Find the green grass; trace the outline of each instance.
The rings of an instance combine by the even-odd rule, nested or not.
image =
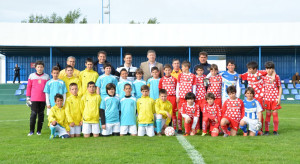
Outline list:
[[[49,136],[50,132],[47,126],[46,119],[41,136],[34,135],[30,137],[26,137],[29,130],[29,121],[30,109],[24,105],[2,105],[0,108],[0,163],[93,163],[192,163],[185,151],[175,137],[133,137],[129,136],[121,137],[110,137],[88,138],[57,139],[49,140]],[[224,138],[220,136],[216,138],[209,137],[193,136],[187,137],[188,141],[196,148],[203,157],[206,163],[300,163],[300,105],[288,104],[283,104],[279,114],[280,123],[279,126],[279,136],[245,137],[241,136]]]

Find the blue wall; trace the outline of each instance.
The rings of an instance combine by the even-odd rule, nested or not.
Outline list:
[[[76,56],[76,69],[82,70],[85,68],[84,63],[86,58],[90,57],[97,61],[97,52],[100,50],[108,51],[107,60],[111,62],[114,67],[120,66],[120,47],[105,48],[99,47],[90,47],[82,48],[76,47],[74,48],[53,48],[53,58],[52,65],[54,66],[58,62],[63,69],[66,65],[66,58],[69,56]],[[191,59],[192,67],[199,63],[198,57],[199,51],[207,51],[209,55],[226,55],[226,60],[234,60],[236,63],[238,73],[243,73],[247,71],[246,64],[250,61],[258,61],[258,47],[217,47],[201,48],[193,47],[191,50]],[[277,73],[281,76],[281,79],[290,78],[295,72],[295,70],[300,72],[300,49],[298,51],[296,57],[297,67],[295,67],[295,47],[262,47],[262,69],[264,69],[264,63],[267,61],[274,61]],[[42,50],[36,52],[31,50],[11,53],[7,52],[6,54],[6,61],[7,67],[6,71],[7,77],[7,81],[12,81],[14,74],[13,69],[16,63],[21,67],[21,80],[26,81],[28,78],[29,74],[35,71],[33,68],[30,68],[30,63],[39,60],[45,61],[45,71],[48,75],[50,72],[49,60],[50,52],[49,48],[42,48]],[[181,61],[188,60],[189,56],[188,47],[123,47],[123,54],[129,52],[133,54],[133,65],[139,67],[140,63],[147,60],[146,54],[149,49],[155,50],[157,55],[157,61],[164,64],[168,63],[171,64],[173,59],[177,57]]]

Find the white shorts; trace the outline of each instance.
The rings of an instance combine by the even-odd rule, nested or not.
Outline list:
[[[152,137],[155,135],[154,132],[154,126],[153,125],[145,126],[140,126],[139,124],[138,129],[138,136],[145,136],[143,135],[147,134],[147,136]]]
[[[83,123],[82,128],[82,133],[84,134],[88,134],[92,133],[95,134],[99,134],[100,132],[100,128],[99,123]]]
[[[53,127],[55,128],[55,133],[58,133],[59,137],[63,136],[64,135],[68,135],[68,134],[65,128],[59,125],[54,126],[50,124],[50,128]]]
[[[102,135],[112,135],[112,133],[120,133],[120,124],[119,122],[117,123],[111,123],[113,124],[107,123],[105,125],[106,127],[107,128],[102,130]]]
[[[130,125],[128,126],[120,126],[120,134],[125,135],[129,133],[132,134],[137,134],[137,129],[136,125]]]
[[[246,122],[249,127],[249,130],[255,133],[258,132],[255,130],[255,126],[259,123],[258,122],[257,118],[256,120],[251,119],[247,117],[243,117],[243,119],[242,120]]]
[[[71,127],[70,125],[70,135],[79,134],[81,134],[81,126],[77,126]]]

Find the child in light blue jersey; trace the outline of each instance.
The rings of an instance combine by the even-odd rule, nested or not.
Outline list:
[[[141,91],[141,87],[144,85],[146,85],[146,81],[145,81],[142,79],[143,75],[144,74],[142,68],[141,70],[140,68],[136,70],[136,79],[133,83],[133,84],[135,91],[135,95],[136,99],[137,99],[141,98],[142,94]]]
[[[104,99],[102,101],[100,107],[100,113],[102,128],[103,129],[102,134],[104,136],[114,135],[116,136],[120,135],[120,120],[119,115],[120,109],[119,98],[115,96],[115,92],[116,88],[114,84],[112,83],[110,83],[106,85],[106,89],[108,96]]]
[[[247,130],[247,124],[249,127],[249,131],[250,131],[249,135],[252,136],[258,135],[257,134],[262,125],[261,120],[262,122],[262,112],[263,110],[259,102],[258,101],[254,99],[254,89],[250,87],[248,87],[245,91],[245,96],[248,98],[245,100],[244,101],[245,115],[240,122],[240,129],[242,129],[244,133],[244,136],[247,136],[248,131]]]
[[[104,66],[104,74],[98,77],[97,82],[96,80],[97,91],[96,89],[97,94],[99,94],[103,100],[104,99],[108,96],[106,90],[106,85],[110,83],[112,83],[116,85],[117,85],[118,82],[115,76],[111,75],[111,70],[112,66],[108,63],[107,62]]]
[[[155,100],[159,98],[159,87],[158,89],[160,79],[159,76],[160,73],[158,68],[156,67],[152,67],[151,71],[152,77],[153,78],[148,79],[147,84],[149,86],[150,90],[150,98],[154,99]]]
[[[132,90],[131,94],[133,97],[135,93],[134,89],[135,90],[132,82],[127,79],[128,75],[128,73],[126,69],[125,68],[121,70],[120,73],[121,78],[119,79],[122,79],[118,82],[117,86],[116,95],[121,99],[125,96],[124,87],[125,84],[129,84],[131,85],[133,89]]]
[[[58,79],[59,73],[59,68],[56,66],[55,65],[52,69],[51,74],[53,78],[46,83],[45,87],[43,92],[46,94],[46,100],[47,110],[47,114],[48,116],[51,109],[51,107],[55,106],[55,102],[54,98],[56,94],[62,94],[63,96],[63,105],[65,102],[67,90],[65,83],[62,80]]]
[[[132,88],[130,84],[126,84],[124,85],[125,97],[120,100],[121,110],[121,117],[120,121],[121,123],[120,130],[120,134],[121,136],[125,135],[129,133],[130,135],[135,136],[137,135],[136,116],[136,98],[135,98],[132,96],[131,95]]]

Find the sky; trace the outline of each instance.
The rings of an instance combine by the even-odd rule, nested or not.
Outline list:
[[[111,24],[128,24],[132,19],[136,22],[146,22],[150,18],[156,17],[161,24],[179,24],[212,23],[254,23],[285,22],[300,22],[300,14],[299,10],[300,2],[299,0],[183,0],[110,0],[111,14]],[[93,24],[101,22],[102,0],[0,0],[0,22],[11,22],[18,23],[27,18],[31,14],[46,15],[50,15],[54,12],[61,16],[65,16],[68,12],[68,11],[80,8],[83,15],[87,17],[87,22]],[[108,15],[105,16],[104,23],[108,23]],[[104,6],[107,6],[109,0],[104,0]]]

